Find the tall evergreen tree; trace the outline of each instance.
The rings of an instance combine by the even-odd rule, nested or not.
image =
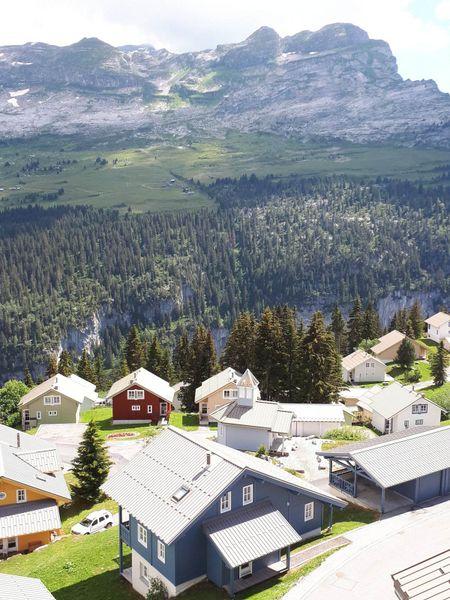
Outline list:
[[[194,403],[196,389],[204,381],[217,372],[217,357],[211,332],[201,325],[198,325],[195,331],[190,346],[190,363],[185,380],[188,385],[181,392],[183,408],[189,412],[193,412],[198,411],[198,405]]]
[[[335,305],[332,312],[331,320],[330,329],[334,336],[335,340],[336,347],[339,353],[343,354],[346,353],[348,346],[347,334],[346,329],[346,323],[340,310],[338,306]]]
[[[133,372],[143,366],[144,356],[144,349],[139,330],[136,325],[132,325],[127,338],[125,348],[125,355],[130,372]]]
[[[300,391],[303,401],[309,403],[330,403],[338,400],[340,391],[344,386],[341,374],[341,360],[336,348],[333,334],[327,329],[321,312],[316,312],[313,316],[310,324],[301,342],[299,352],[299,371]]]
[[[354,301],[352,309],[349,316],[348,325],[348,349],[349,353],[353,352],[356,349],[363,338],[363,316],[361,310],[361,301],[359,296],[357,296]]]
[[[173,381],[174,374],[168,350],[162,347],[156,335],[154,335],[148,349],[146,365],[146,369],[158,376],[168,381]]]
[[[369,301],[364,312],[363,318],[362,329],[362,335],[364,340],[373,340],[379,338],[381,333],[381,329],[380,325],[379,316],[371,301]]]
[[[448,354],[444,347],[443,342],[441,341],[435,354],[432,356],[430,361],[431,371],[433,377],[434,385],[439,387],[444,385],[447,379]]]
[[[90,421],[83,435],[82,440],[78,448],[78,453],[72,463],[72,472],[78,481],[72,487],[76,494],[86,501],[91,502],[97,501],[101,495],[100,486],[105,482],[108,475],[111,464],[105,445],[100,436],[96,425],[94,421]]]
[[[24,378],[23,380],[25,385],[30,389],[34,387],[34,382],[30,371],[28,367],[26,366],[24,369]]]
[[[58,366],[57,355],[53,353],[49,356],[48,360],[46,372],[46,376],[48,379],[52,377],[57,374],[58,370]]]
[[[424,321],[421,305],[419,300],[415,300],[409,312],[409,320],[411,324],[413,337],[417,339],[421,337],[423,333]]]
[[[70,353],[66,350],[62,350],[60,356],[58,363],[58,373],[59,373],[67,377],[69,377],[73,372],[74,367],[72,357]]]
[[[191,360],[190,354],[191,350],[187,332],[184,328],[178,339],[173,352],[173,364],[176,377],[181,381],[185,381],[190,368]]]
[[[263,312],[257,326],[255,349],[255,373],[260,382],[261,395],[267,400],[274,400],[282,388],[282,362],[284,357],[283,350],[283,333],[279,321],[274,315],[272,310],[267,306]]]
[[[95,374],[91,362],[90,358],[86,349],[83,349],[82,353],[77,365],[77,369],[76,374],[80,377],[92,383],[95,383]]]
[[[274,317],[277,318],[281,328],[283,341],[282,350],[282,355],[280,367],[280,377],[281,379],[278,394],[279,398],[287,402],[294,402],[298,400],[298,370],[297,366],[299,347],[299,334],[296,321],[296,310],[285,305],[274,309]]]
[[[102,354],[98,353],[94,359],[93,368],[94,375],[95,379],[94,383],[96,384],[98,390],[105,390],[107,387],[105,371],[104,366],[104,362]]]
[[[411,341],[408,337],[404,337],[402,341],[397,352],[396,361],[399,365],[405,369],[411,369],[414,364],[415,358],[415,350],[413,345]]]
[[[232,327],[221,359],[221,363],[224,368],[231,367],[242,373],[248,368],[254,371],[255,353],[255,336],[256,332],[255,317],[247,311],[239,314]]]

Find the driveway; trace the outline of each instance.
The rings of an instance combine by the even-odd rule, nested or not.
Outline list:
[[[284,444],[289,453],[288,457],[281,457],[277,459],[282,463],[284,467],[290,468],[299,471],[303,471],[305,479],[310,480],[317,479],[324,476],[327,471],[318,469],[320,464],[327,469],[328,462],[322,458],[319,464],[316,453],[321,450],[323,440],[317,438],[311,439],[300,437],[294,437]]]
[[[420,509],[410,511],[375,522],[345,534],[351,544],[333,554],[317,569],[301,580],[284,596],[284,600],[362,600],[392,600],[396,599],[391,578],[391,574],[413,565],[447,549],[449,544],[449,536],[450,498],[444,501],[426,504]]]

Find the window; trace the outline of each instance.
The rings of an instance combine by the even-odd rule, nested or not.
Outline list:
[[[49,417],[56,417],[58,413],[56,412],[58,411],[53,410],[49,410],[47,414],[48,414]]]
[[[162,415],[162,416],[167,414],[167,403],[165,402],[161,402],[160,405],[160,415]]]
[[[424,403],[425,404],[416,404],[412,406],[412,414],[423,414],[428,412],[428,405]]]
[[[140,564],[140,579],[145,583],[148,585],[149,581],[148,572],[148,567],[144,564],[141,561]]]
[[[157,556],[160,561],[164,563],[165,563],[165,544],[159,540],[157,542]]]
[[[249,563],[245,563],[239,567],[239,578],[243,578],[252,575],[252,562],[247,562]]]
[[[370,363],[368,362],[366,362],[366,368],[370,367]]]
[[[223,425],[224,424],[220,423],[218,425],[218,435],[221,436],[224,434]]]
[[[132,405],[132,411],[137,412],[135,411],[140,411],[140,405]]]
[[[0,501],[6,499],[7,495],[5,492],[0,492]]]
[[[100,524],[102,522],[103,522],[105,518],[106,517],[101,516],[101,518],[100,516],[98,520]]]
[[[154,408],[150,405],[148,405],[147,408],[147,412],[148,414],[152,414],[152,409]]]
[[[26,490],[24,489],[19,489],[16,491],[17,503],[21,503],[26,502],[27,499],[26,494]]]
[[[36,411],[36,418],[37,420],[41,420],[42,417],[41,412],[42,411]]]
[[[147,531],[142,525],[138,523],[138,540],[143,546],[147,547]]]
[[[127,398],[131,400],[140,400],[144,399],[144,394],[145,394],[144,390],[138,389],[130,389],[132,390],[127,390]]]
[[[231,492],[227,492],[227,493],[223,495],[220,499],[220,512],[223,513],[227,512],[231,510]]]
[[[202,403],[201,408],[201,413],[202,415],[206,415],[208,411],[208,404],[206,403]]]
[[[226,399],[231,398],[231,390],[224,390],[223,395],[224,398]]]
[[[407,429],[409,428],[409,420],[405,420],[404,423],[404,428]]]
[[[249,504],[253,502],[253,484],[250,484],[243,487],[243,505],[245,505]]]
[[[60,405],[61,403],[61,397],[59,396],[44,396],[44,405]]]
[[[415,420],[415,425],[423,425],[424,422],[423,419],[417,419],[419,420]]]
[[[17,538],[13,537],[12,538],[8,538],[8,551],[13,551],[17,550]]]
[[[187,486],[183,485],[172,495],[172,499],[177,502],[178,502],[187,495],[190,490]]]
[[[305,504],[304,511],[304,519],[305,521],[309,521],[313,519],[314,517],[314,502],[310,502],[310,503]]]

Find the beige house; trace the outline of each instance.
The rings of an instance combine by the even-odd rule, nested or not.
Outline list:
[[[385,363],[395,361],[401,343],[406,336],[406,335],[396,330],[394,330],[379,338],[379,342],[370,349],[374,356]],[[427,358],[427,347],[423,344],[413,339],[409,338],[414,348],[416,356],[416,360],[425,359]]]
[[[199,410],[200,418],[209,420],[210,414],[219,407],[232,401],[238,398],[237,382],[241,378],[241,374],[229,367],[219,373],[204,381],[201,386],[196,389],[195,396],[195,401],[199,406]],[[260,397],[258,389],[258,398]]]
[[[343,358],[342,363],[342,377],[345,382],[356,383],[381,382],[385,380],[386,370],[386,366],[384,362],[378,358],[360,349]]]
[[[55,423],[78,423],[83,412],[92,408],[98,397],[97,393],[92,388],[92,384],[80,382],[80,378],[65,377],[64,375],[58,374],[38,385],[23,396],[20,402],[20,408],[22,415],[22,425],[25,430],[42,424]]]

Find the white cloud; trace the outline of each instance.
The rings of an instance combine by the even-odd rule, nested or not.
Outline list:
[[[97,36],[115,45],[130,43],[151,43],[157,47],[166,47],[174,51],[196,50],[213,47],[219,43],[239,41],[263,24],[275,28],[282,36],[306,29],[317,29],[328,23],[342,21],[351,22],[367,30],[371,36],[388,41],[398,59],[401,72],[413,78],[435,77],[450,90],[450,76],[447,69],[439,67],[441,53],[447,53],[450,48],[450,31],[444,19],[450,18],[450,0],[443,0],[436,6],[436,20],[431,7],[427,18],[414,15],[414,0],[380,0],[376,2],[356,0],[283,0],[230,0],[223,2],[216,0],[103,0],[17,0],[3,5],[0,27],[0,44],[39,40],[60,44],[71,43],[83,37]],[[420,52],[421,61],[416,61]]]

